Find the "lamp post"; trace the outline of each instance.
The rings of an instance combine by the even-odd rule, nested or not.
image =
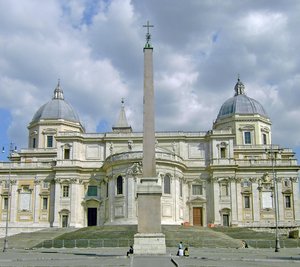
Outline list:
[[[274,191],[274,200],[275,218],[275,252],[279,252],[280,250],[280,245],[278,229],[279,208],[278,205],[278,194],[277,179],[275,171],[275,163],[276,158],[275,157],[275,153],[273,149],[273,145],[271,144],[269,152],[271,156],[272,168],[273,181]]]
[[[14,152],[15,152],[17,148],[16,147],[15,148],[13,143],[10,143],[9,156],[8,155],[9,161],[9,171],[7,184],[8,188],[7,207],[6,212],[6,216],[5,233],[3,249],[3,252],[7,252],[8,246],[8,225],[9,217],[10,205],[11,183],[11,157],[13,153]],[[3,146],[2,153],[6,152]]]

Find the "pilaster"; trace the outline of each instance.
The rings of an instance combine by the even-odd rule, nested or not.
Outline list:
[[[300,222],[300,200],[299,183],[299,179],[298,177],[295,177],[291,178],[292,185],[293,197],[294,217],[295,221],[299,226]]]
[[[238,207],[238,202],[240,202],[241,198],[241,194],[238,195],[237,192],[237,183],[234,179],[230,179],[230,183],[231,199],[231,224],[233,225],[237,225],[238,223],[237,213]]]
[[[15,223],[16,221],[17,212],[18,206],[18,202],[17,204],[18,199],[17,192],[17,181],[13,179],[11,179],[10,182],[11,189],[10,204],[10,221],[11,223]]]
[[[254,224],[255,224],[259,223],[260,219],[260,200],[258,186],[257,182],[256,181],[252,183],[252,206],[253,220]]]
[[[77,225],[77,220],[79,211],[78,200],[78,179],[71,179],[70,182],[70,223],[70,227],[76,227]]]
[[[54,196],[53,217],[54,215],[53,222],[53,227],[60,227],[60,216],[59,212],[61,208],[61,188],[60,179],[55,179],[54,187],[53,198]],[[52,193],[51,196],[52,198]]]
[[[33,220],[34,224],[37,224],[39,221],[40,201],[41,203],[40,192],[40,185],[41,181],[37,179],[35,179],[34,184],[34,213]]]
[[[220,189],[219,184],[215,178],[214,180],[213,178],[212,183],[213,196],[210,196],[214,198],[213,206],[214,216],[214,224],[219,225],[221,224],[220,215]]]

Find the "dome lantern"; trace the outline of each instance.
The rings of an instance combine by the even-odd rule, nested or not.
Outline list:
[[[60,84],[60,80],[59,78],[58,83],[54,91],[54,95],[52,99],[60,99],[64,100],[63,90],[61,89]]]

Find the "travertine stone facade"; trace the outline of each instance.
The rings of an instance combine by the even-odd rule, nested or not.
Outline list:
[[[271,144],[271,121],[258,102],[246,96],[244,90],[236,89],[235,96],[224,103],[211,130],[195,132],[155,132],[156,146],[155,152],[157,177],[162,186],[161,207],[161,224],[219,225],[232,226],[271,227],[275,225],[274,206],[274,177],[278,184],[279,226],[300,226],[300,209],[298,176],[299,166],[292,150]],[[0,224],[4,230],[6,217],[9,216],[10,234],[26,228],[39,229],[49,227],[84,227],[89,225],[118,224],[137,224],[137,183],[143,174],[142,154],[143,146],[142,133],[135,133],[127,123],[125,113],[120,116],[124,120],[114,125],[113,132],[101,133],[86,133],[76,114],[64,100],[62,90],[58,84],[53,98],[48,104],[47,113],[41,108],[28,127],[28,147],[12,154],[10,162],[0,162]],[[62,107],[55,102],[65,105],[65,112],[56,112],[55,108]],[[8,202],[8,178],[10,176],[11,196]],[[242,83],[238,80],[236,87],[243,88]],[[120,112],[125,112],[123,103]],[[9,201],[9,215],[6,214]]]

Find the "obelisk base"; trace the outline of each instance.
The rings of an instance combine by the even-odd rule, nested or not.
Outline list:
[[[134,254],[139,255],[157,255],[166,254],[166,250],[165,235],[161,233],[138,233],[134,235]]]

